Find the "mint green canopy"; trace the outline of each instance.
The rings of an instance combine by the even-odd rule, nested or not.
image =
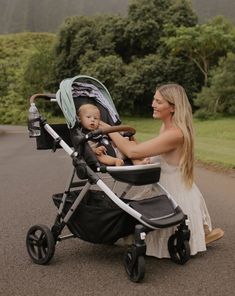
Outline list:
[[[56,94],[56,100],[60,107],[65,117],[67,124],[70,129],[74,127],[76,122],[76,110],[73,97],[73,83],[76,82],[90,84],[97,88],[100,94],[101,101],[99,101],[106,109],[114,115],[117,121],[119,120],[119,116],[114,104],[111,96],[109,92],[105,86],[101,82],[94,78],[89,76],[79,75],[72,78],[68,78],[63,80],[60,84],[59,89]]]

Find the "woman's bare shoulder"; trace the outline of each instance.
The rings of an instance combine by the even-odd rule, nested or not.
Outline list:
[[[183,133],[181,129],[177,127],[172,127],[170,128],[165,130],[162,134],[165,136],[172,138],[183,139],[184,135],[183,137]]]

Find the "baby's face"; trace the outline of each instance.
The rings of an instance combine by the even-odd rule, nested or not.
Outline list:
[[[93,109],[89,109],[91,110],[84,110],[80,116],[81,123],[83,127],[87,129],[92,131],[93,130],[97,129],[99,125],[100,119],[100,115],[99,110]]]

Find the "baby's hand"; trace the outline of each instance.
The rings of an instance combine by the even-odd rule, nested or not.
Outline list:
[[[145,157],[142,161],[142,164],[150,164],[150,158],[148,156],[146,159]]]
[[[106,148],[104,146],[100,146],[96,148],[95,149],[95,153],[96,155],[101,156],[102,154],[106,154]]]
[[[124,161],[122,159],[116,158],[115,162],[115,166],[123,166],[124,165]]]

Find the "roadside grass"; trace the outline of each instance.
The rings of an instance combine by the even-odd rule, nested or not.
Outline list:
[[[235,169],[235,118],[221,118],[219,119],[209,120],[201,121],[203,120],[194,119],[194,126],[196,138],[195,139],[195,156],[197,160],[205,164],[211,165],[218,168]],[[160,127],[161,122],[157,120],[151,118],[135,117],[125,117],[125,115],[122,119],[122,124],[129,125],[136,129],[136,138],[138,141],[142,141],[150,139],[158,134]],[[48,122],[59,123],[65,122],[63,118],[53,118]]]
[[[206,164],[213,165],[218,167],[231,169],[231,168],[235,169],[235,118],[221,118],[221,119],[201,121],[196,119],[194,120],[195,136],[196,134],[195,143],[195,153],[196,159]],[[149,139],[157,135],[160,127],[160,122],[149,118],[141,118],[126,117],[122,118],[123,124],[129,125],[133,127],[137,130],[136,136],[137,140],[142,141]]]
[[[235,169],[235,118],[223,118],[221,119],[205,121],[201,121],[195,120],[194,124],[195,126],[196,137],[195,146],[196,158],[201,161],[205,163],[221,166],[227,168],[231,168]]]

